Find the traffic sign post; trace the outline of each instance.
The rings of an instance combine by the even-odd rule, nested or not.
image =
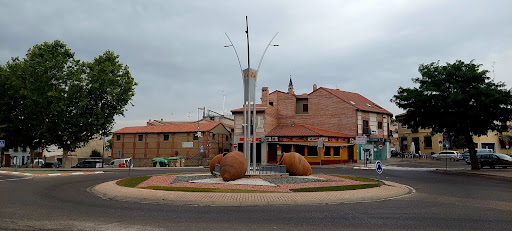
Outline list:
[[[381,161],[378,160],[375,165],[375,168],[378,174],[379,174],[378,183],[378,187],[380,187],[380,178],[383,171],[383,169]]]

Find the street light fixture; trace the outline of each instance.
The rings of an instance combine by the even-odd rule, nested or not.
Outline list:
[[[230,42],[230,45],[226,45],[223,47],[233,47],[235,53],[238,61],[241,73],[242,73],[244,89],[244,120],[243,124],[244,138],[244,147],[243,149],[248,162],[247,167],[247,173],[250,169],[250,160],[252,155],[253,163],[253,170],[256,170],[256,128],[255,121],[256,123],[256,100],[255,94],[256,82],[257,76],[265,54],[269,46],[278,46],[280,45],[271,44],[274,39],[278,33],[276,33],[272,39],[271,39],[262,55],[256,70],[250,68],[250,62],[249,34],[248,25],[248,20],[246,15],[246,24],[247,46],[247,52],[248,66],[246,74],[242,68],[241,63],[236,49],[228,35],[225,33],[227,38]],[[250,104],[251,104],[251,98],[252,96],[253,112],[251,116]],[[251,138],[253,143],[252,152],[251,156],[250,144]],[[252,135],[250,132],[251,120],[252,122]]]

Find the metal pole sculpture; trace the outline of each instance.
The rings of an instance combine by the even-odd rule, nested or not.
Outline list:
[[[256,99],[255,95],[256,89],[256,82],[258,73],[264,56],[268,48],[278,33],[276,33],[267,46],[260,60],[257,70],[251,69],[250,62],[250,47],[249,38],[248,19],[246,15],[246,26],[247,50],[248,68],[243,71],[237,51],[226,32],[226,36],[230,42],[230,44],[223,47],[233,47],[238,60],[243,79],[244,93],[244,103],[243,107],[244,111],[244,120],[243,124],[244,140],[243,150],[247,160],[247,172],[249,172],[251,159],[252,159],[252,166],[253,170],[256,170],[257,161],[256,157]],[[253,109],[251,114],[251,104]],[[251,142],[252,144],[252,151],[251,148]],[[278,46],[277,44],[272,46]]]

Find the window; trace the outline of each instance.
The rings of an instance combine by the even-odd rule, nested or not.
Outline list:
[[[216,136],[216,134],[214,133],[212,133],[212,140],[215,140]]]
[[[428,148],[431,149],[432,147],[432,137],[430,136],[424,136],[424,148]]]
[[[298,153],[303,156],[305,155],[305,147],[307,146],[301,145],[294,145],[294,149],[296,153]]]
[[[383,123],[382,122],[378,122],[378,129],[383,129]]]
[[[333,155],[334,157],[338,157],[340,156],[341,148],[342,147],[333,147]]]
[[[143,141],[143,135],[138,135],[138,141]]]
[[[273,102],[269,102],[269,103],[270,106],[274,106],[274,103]]]
[[[120,141],[121,139],[121,135],[116,135],[116,141]]]
[[[331,157],[331,147],[324,147],[324,156],[327,157]]]
[[[228,141],[229,141],[229,136],[225,135],[225,140]]]
[[[317,146],[307,146],[307,155],[310,157],[314,157],[318,156],[318,153]]]
[[[370,129],[368,120],[363,120],[363,134],[367,135],[371,135],[371,131]]]
[[[193,135],[193,140],[198,140],[198,136],[197,135],[199,134],[196,133],[194,134]]]
[[[169,134],[164,134],[163,137],[163,141],[169,141]]]
[[[308,112],[308,104],[303,104],[303,112]]]

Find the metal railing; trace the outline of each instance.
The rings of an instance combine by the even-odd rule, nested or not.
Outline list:
[[[265,175],[278,174],[282,174],[286,173],[286,166],[284,165],[268,165],[256,164],[256,168],[254,169],[252,165],[250,166],[248,171],[246,171],[246,175]],[[215,170],[216,172],[220,172],[220,165],[216,163]]]

